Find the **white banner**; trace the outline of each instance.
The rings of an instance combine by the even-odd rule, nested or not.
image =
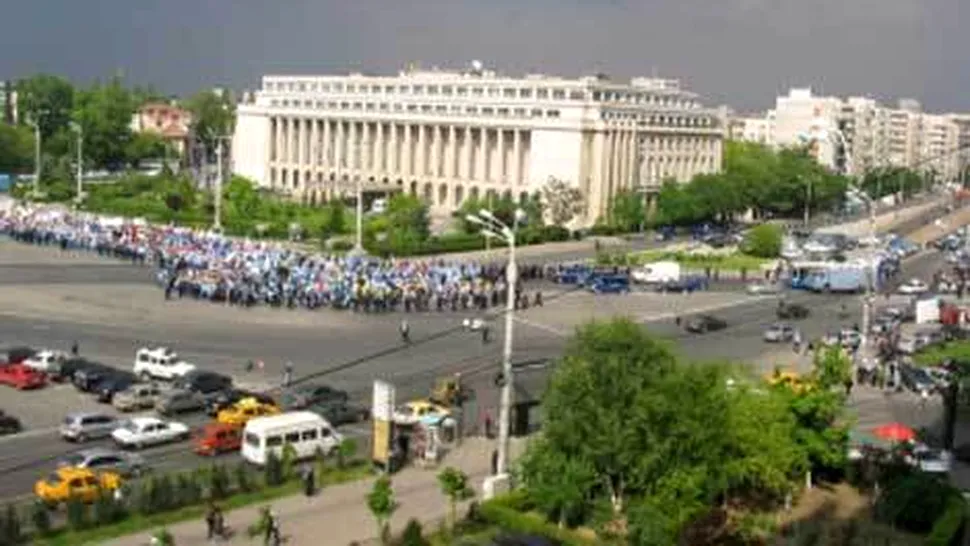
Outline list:
[[[374,420],[379,420],[392,421],[395,403],[395,387],[386,381],[374,380],[373,395],[372,414]]]

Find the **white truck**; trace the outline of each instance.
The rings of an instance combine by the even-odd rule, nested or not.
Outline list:
[[[646,264],[638,268],[631,272],[631,278],[635,283],[642,284],[657,284],[676,283],[681,280],[682,273],[681,264],[671,261],[663,261]]]
[[[165,347],[143,347],[136,352],[134,364],[134,374],[144,380],[159,379],[169,381],[179,378],[197,369],[196,365],[184,361],[172,350]]]

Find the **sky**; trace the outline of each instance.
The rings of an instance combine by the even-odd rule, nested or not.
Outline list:
[[[905,96],[920,100],[927,111],[970,111],[970,33],[961,32],[960,18],[970,21],[970,0],[262,0],[7,0],[0,12],[0,80],[24,77],[41,72],[60,74],[80,83],[123,73],[128,81],[173,94],[186,94],[205,87],[256,88],[263,73],[325,74],[351,72],[394,73],[411,61],[425,67],[462,68],[475,59],[507,75],[536,72],[574,76],[605,73],[618,80],[640,75],[678,78],[712,105],[727,104],[740,111],[764,110],[791,87],[811,87],[820,94],[871,96],[889,102]]]

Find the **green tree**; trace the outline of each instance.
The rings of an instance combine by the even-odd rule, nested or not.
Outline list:
[[[550,225],[564,227],[583,211],[584,205],[584,197],[578,188],[560,179],[550,177],[542,188],[542,203],[549,215]]]
[[[820,349],[815,353],[813,361],[813,379],[820,388],[830,390],[834,388],[842,388],[851,379],[852,363],[850,358],[842,348],[833,346]]]
[[[157,134],[145,132],[133,134],[127,145],[125,152],[126,163],[133,168],[138,168],[145,160],[159,160],[167,158],[171,151],[165,141]]]
[[[387,476],[380,476],[375,480],[371,490],[367,495],[366,500],[368,508],[375,520],[381,542],[386,545],[389,534],[389,521],[398,507],[392,485],[391,479]]]
[[[71,83],[60,77],[44,74],[39,74],[20,81],[17,86],[18,104],[23,120],[30,122],[39,121],[42,139],[46,140],[54,134],[67,128],[72,118],[72,109],[74,104],[75,90]]]
[[[34,160],[34,135],[27,127],[0,124],[0,173],[15,174],[27,173],[33,168]]]
[[[347,232],[348,222],[346,206],[342,200],[338,199],[333,199],[328,204],[326,208],[327,221],[324,225],[322,237],[327,238]]]
[[[644,203],[644,196],[639,192],[632,190],[622,190],[613,197],[610,208],[610,219],[612,224],[616,227],[624,231],[634,231],[640,228],[646,222],[646,211]]]
[[[592,464],[580,458],[570,456],[551,448],[548,442],[540,438],[534,441],[520,463],[520,471],[524,478],[524,482],[532,498],[549,519],[563,527],[567,522],[581,520],[585,516],[584,511],[588,508],[591,492],[598,483],[599,479]]]
[[[231,135],[235,121],[235,114],[234,105],[223,95],[218,94],[210,90],[204,90],[197,93],[185,102],[185,107],[192,114],[191,131],[204,145],[211,155],[215,149],[218,138]]]
[[[773,224],[761,224],[749,230],[745,237],[742,247],[744,252],[753,256],[764,258],[776,258],[780,255],[783,238],[782,228]]]
[[[429,235],[429,221],[427,205],[417,197],[407,194],[397,194],[389,200],[386,214],[391,232],[391,237],[399,236],[403,238],[410,238],[420,243],[427,239]]]
[[[132,139],[131,120],[136,107],[133,97],[118,77],[105,84],[97,84],[78,93],[75,103],[74,118],[82,127],[84,136],[84,150],[86,159],[97,167],[118,168],[127,164],[130,143]]]
[[[453,529],[457,521],[457,511],[458,503],[473,497],[475,492],[468,483],[468,476],[463,472],[453,467],[445,467],[437,476],[437,480],[442,493],[448,498],[449,504],[449,515],[448,524],[449,528]]]
[[[31,505],[30,516],[30,520],[35,531],[41,536],[47,536],[52,531],[52,525],[50,511],[47,505],[40,501],[36,501]]]
[[[338,469],[345,469],[347,465],[353,458],[356,454],[358,449],[358,445],[355,439],[351,438],[345,438],[340,442],[336,448],[337,466]]]

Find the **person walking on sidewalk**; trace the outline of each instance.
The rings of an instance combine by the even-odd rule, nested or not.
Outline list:
[[[402,319],[400,325],[400,332],[401,338],[403,343],[407,344],[411,344],[410,333],[410,328],[409,324],[406,319]]]

